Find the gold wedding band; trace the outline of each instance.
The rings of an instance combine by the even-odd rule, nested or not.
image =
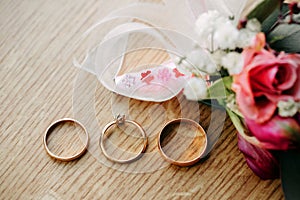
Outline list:
[[[148,140],[146,134],[144,130],[137,122],[130,120],[125,119],[125,116],[122,116],[118,115],[116,119],[113,121],[107,124],[103,129],[100,140],[100,146],[103,153],[105,157],[111,161],[122,164],[129,163],[135,161],[140,158],[145,151],[147,147],[148,143]],[[137,154],[132,157],[128,159],[116,159],[109,155],[105,149],[104,144],[104,140],[105,134],[110,127],[114,125],[118,125],[117,126],[124,124],[124,123],[128,123],[132,124],[138,128],[142,136],[143,140],[143,145],[142,147]]]
[[[207,147],[207,138],[206,134],[204,130],[200,124],[192,120],[184,118],[180,118],[167,122],[161,131],[158,136],[157,142],[160,153],[165,160],[170,163],[175,165],[184,167],[193,165],[197,163],[202,157]],[[184,124],[188,124],[193,126],[197,131],[197,136],[201,143],[198,150],[196,157],[190,160],[185,160],[183,161],[172,158],[165,153],[161,144],[163,139],[168,135],[167,131],[170,126],[175,124],[184,125]]]
[[[62,161],[71,161],[76,159],[82,156],[86,151],[88,146],[89,140],[89,136],[87,131],[85,127],[78,121],[74,119],[68,118],[65,118],[54,121],[52,124],[50,124],[45,132],[44,138],[43,139],[44,147],[49,156],[55,159]],[[66,122],[72,122],[79,125],[84,131],[86,136],[85,143],[84,141],[84,146],[79,152],[74,155],[64,157],[60,156],[57,155],[50,151],[49,147],[48,149],[48,145],[47,141],[48,137],[56,126],[61,123],[65,123]]]

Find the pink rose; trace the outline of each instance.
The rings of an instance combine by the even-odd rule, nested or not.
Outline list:
[[[265,37],[262,33],[257,35],[254,45],[243,50],[244,65],[242,72],[234,77],[232,88],[236,94],[236,100],[240,110],[244,117],[247,126],[251,134],[260,142],[262,147],[269,149],[286,150],[300,145],[300,126],[299,113],[293,117],[279,117],[277,111],[277,105],[279,101],[285,101],[289,100],[300,101],[300,54],[286,54],[282,52],[277,55],[276,52],[264,50],[265,42]]]
[[[252,135],[256,137],[260,142],[261,146],[267,149],[282,150],[286,150],[292,148],[299,147],[300,141],[300,120],[296,114],[295,118],[289,117],[282,117],[275,115],[268,121],[262,124],[258,124],[253,120],[245,119],[248,128]]]
[[[269,120],[275,112],[277,107],[277,103],[281,100],[293,99],[295,102],[300,100],[300,54],[286,54],[282,52],[277,56],[272,52],[259,48],[253,47],[244,50],[243,52],[244,64],[242,72],[239,74],[234,76],[234,82],[232,88],[236,93],[236,99],[240,110],[246,119],[252,120],[258,123],[263,123]]]

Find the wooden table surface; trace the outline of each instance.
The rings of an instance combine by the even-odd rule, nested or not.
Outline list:
[[[144,102],[116,96],[104,88],[95,77],[74,67],[73,62],[74,55],[85,55],[86,48],[75,43],[87,29],[98,20],[114,9],[127,5],[132,1],[76,0],[16,0],[10,1],[0,0],[0,162],[0,199],[284,199],[280,180],[264,181],[255,176],[246,164],[243,156],[238,149],[236,132],[229,119],[219,125],[211,119],[211,115],[222,116],[222,112],[194,102],[189,102],[180,95],[166,102],[160,103]],[[165,162],[158,154],[156,147],[156,135],[167,120],[183,116],[198,121],[206,129],[213,123],[217,124],[216,130],[223,129],[221,137],[207,159],[191,167],[176,167]],[[119,108],[114,105],[128,105],[131,118],[141,123],[149,135],[149,146],[144,157],[134,163],[122,165],[112,164],[104,159],[98,145],[100,128],[110,121]],[[64,117],[74,117],[86,125],[90,136],[90,145],[87,153],[78,160],[65,163],[51,159],[44,150],[42,139],[47,126],[55,120]],[[69,153],[77,149],[81,141],[72,126],[60,126],[55,132],[70,134],[60,136],[53,133],[49,143],[50,148],[59,153]],[[144,54],[145,59],[163,59],[163,54]],[[128,63],[137,62],[132,58],[127,58]],[[185,108],[191,108],[190,112],[183,113]]]

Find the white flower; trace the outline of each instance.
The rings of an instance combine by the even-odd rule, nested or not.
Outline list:
[[[241,29],[239,32],[239,36],[237,40],[236,41],[236,46],[239,48],[243,48],[248,47],[252,45],[255,39],[257,33],[255,32],[253,32],[247,29]]]
[[[213,60],[216,65],[218,70],[220,70],[220,69],[222,65],[222,59],[226,54],[226,52],[222,50],[219,49],[215,51],[211,54],[212,61]]]
[[[237,28],[235,26],[232,21],[229,20],[225,23],[221,24],[217,27],[213,37],[216,47],[218,47],[225,50],[226,49],[230,49],[234,50],[236,47],[236,40],[237,40],[239,36],[239,32]]]
[[[214,10],[208,10],[210,11],[201,14],[196,21],[196,31],[200,37],[201,38],[208,38],[208,36],[214,32],[216,28],[227,21],[227,18],[220,14],[218,11]]]
[[[203,99],[207,97],[207,88],[206,81],[200,78],[194,77],[190,79],[189,79],[185,87],[183,92],[187,99],[197,101]]]
[[[244,48],[252,45],[257,34],[257,33],[261,31],[261,25],[259,21],[256,19],[254,18],[247,21],[246,28],[239,30],[239,36],[237,40],[236,41],[236,46],[240,48]]]
[[[206,74],[212,74],[216,73],[217,69],[217,67],[215,63],[210,59],[208,60],[206,61],[208,61],[205,66],[206,66],[205,71],[206,72],[208,73]]]
[[[198,35],[200,41],[199,41],[201,45],[202,46],[211,50],[217,49],[213,45],[212,41],[214,33],[215,33],[217,28],[228,21],[230,19],[222,15],[218,11],[214,10],[208,10],[210,11],[201,14],[196,21],[195,26],[195,30]]]
[[[261,31],[261,23],[255,18],[251,18],[253,19],[248,20],[246,25],[246,29],[251,30],[249,31],[255,32],[257,33]]]
[[[196,49],[194,50],[188,54],[186,58],[188,62],[189,62],[193,65],[199,68],[200,70],[203,69],[206,62],[205,58],[206,59],[207,58],[202,50],[198,49]]]
[[[181,63],[186,65],[189,71],[196,75],[200,75],[202,71],[203,72],[211,74],[216,72],[216,66],[211,57],[209,53],[199,48],[195,49],[186,56],[185,62]]]
[[[277,105],[277,106],[279,109],[279,115],[283,117],[291,117],[295,115],[299,110],[300,112],[300,102],[296,102],[290,99],[291,100],[285,101],[279,101]]]
[[[260,22],[256,19],[249,19],[246,25],[246,28],[238,30],[236,25],[234,21],[229,19],[229,17],[223,15],[217,11],[213,10],[209,11],[204,13],[200,15],[196,21],[196,27],[195,29],[199,37],[201,46],[210,50],[210,51],[214,51],[218,49],[228,50],[233,50],[237,48],[237,47],[242,48],[246,47],[251,45],[254,38],[257,33],[261,31],[261,26]]]
[[[230,75],[237,74],[238,74],[242,71],[243,67],[243,60],[242,55],[236,52],[229,52],[227,55],[222,58],[222,66],[227,69]]]

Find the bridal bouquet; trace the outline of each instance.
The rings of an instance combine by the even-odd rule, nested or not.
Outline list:
[[[101,83],[108,89],[116,93],[140,100],[161,102],[170,99],[182,91],[188,99],[197,101],[216,100],[227,112],[238,132],[238,147],[244,153],[247,163],[254,173],[263,179],[269,179],[278,178],[280,174],[283,182],[287,182],[291,185],[299,186],[299,181],[300,141],[300,2],[283,2],[283,0],[263,0],[244,18],[240,17],[247,0],[212,1],[204,0],[163,0],[164,4],[138,3],[120,9],[112,13],[87,31],[86,36],[91,35],[91,45],[99,41],[99,45],[91,49],[80,67],[96,75]],[[119,75],[122,67],[122,60],[126,52],[133,52],[142,48],[165,49],[170,55],[170,61],[142,71],[127,73]],[[139,41],[129,45],[129,39],[136,34],[143,34],[159,40],[159,44],[149,45],[148,41],[143,46],[143,36]],[[171,52],[177,52],[176,56]]]
[[[199,100],[208,98],[217,99],[219,104],[225,108],[233,123],[238,131],[238,146],[245,156],[248,165],[256,175],[263,179],[273,179],[281,176],[286,197],[292,198],[297,197],[297,190],[299,186],[300,132],[300,53],[300,3],[296,2],[270,1],[265,0],[260,4],[245,18],[236,23],[233,17],[223,15],[216,11],[209,11],[202,14],[196,19],[195,29],[202,41],[201,47],[205,48],[205,55],[203,49],[197,47],[177,62],[183,72],[188,71],[193,74],[193,78],[189,80],[190,84],[184,91],[186,97],[192,100]],[[220,90],[225,85],[226,89],[225,96],[218,96]],[[206,83],[202,78],[206,76]]]
[[[238,146],[245,156],[248,165],[257,175],[264,179],[279,178],[279,168],[278,151],[285,151],[291,149],[299,149],[300,145],[300,53],[300,23],[299,19],[300,3],[294,2],[286,4],[279,0],[277,1],[264,1],[249,14],[246,19],[242,19],[237,23],[229,16],[225,16],[216,11],[209,11],[200,15],[196,21],[195,28],[202,42],[201,48],[195,47],[193,51],[177,61],[183,72],[189,71],[194,75],[184,92],[187,98],[194,100],[199,100],[209,98],[216,99],[226,110],[239,133]],[[218,90],[222,87],[221,82],[226,86],[226,97],[218,96]],[[209,84],[205,83],[203,77],[209,77]],[[206,54],[202,53],[205,46]]]

